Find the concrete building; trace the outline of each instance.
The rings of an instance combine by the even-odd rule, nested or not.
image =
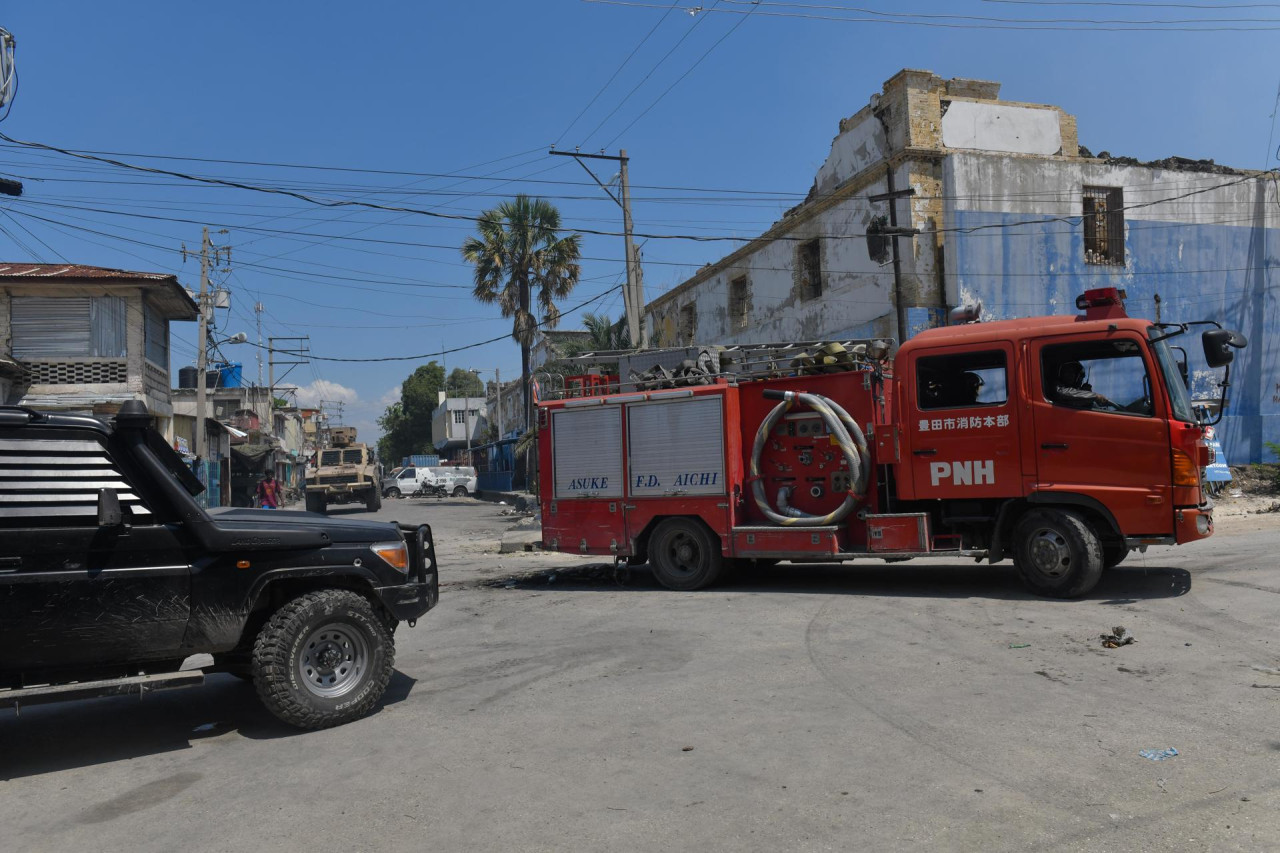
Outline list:
[[[0,265],[0,388],[7,403],[40,408],[112,416],[124,401],[136,399],[144,402],[164,434],[171,435],[170,354],[170,322],[196,320],[198,307],[173,275],[64,264],[4,263]]]
[[[1165,321],[1212,319],[1242,331],[1251,342],[1232,371],[1232,403],[1219,431],[1231,462],[1269,461],[1264,441],[1280,441],[1280,388],[1274,339],[1280,330],[1280,309],[1269,295],[1280,249],[1280,207],[1276,176],[1177,158],[1148,163],[1102,153],[1096,156],[1079,145],[1075,118],[1056,106],[1001,101],[998,82],[940,78],[928,71],[901,70],[864,107],[843,121],[807,198],[760,237],[701,269],[646,306],[646,321],[658,345],[884,337],[902,340],[925,328],[943,324],[950,308],[981,303],[984,320],[1074,311],[1074,298],[1085,289],[1112,286],[1126,289],[1130,314]],[[1208,402],[1217,390],[1193,340],[1188,343],[1194,396]],[[913,232],[898,237],[898,260],[885,230],[895,227]]]
[[[470,444],[475,447],[487,442],[486,436],[488,411],[485,398],[479,397],[442,399],[433,413],[432,424],[432,437],[434,446],[441,457],[462,457],[470,433]]]

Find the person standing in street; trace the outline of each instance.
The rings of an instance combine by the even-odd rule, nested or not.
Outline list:
[[[280,488],[272,472],[268,471],[263,476],[257,487],[256,495],[259,507],[265,509],[278,509],[280,501]]]

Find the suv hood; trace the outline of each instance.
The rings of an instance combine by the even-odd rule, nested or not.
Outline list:
[[[210,517],[215,524],[226,523],[240,529],[253,527],[268,530],[286,528],[313,531],[322,530],[327,533],[333,543],[365,543],[395,541],[401,538],[399,530],[394,523],[337,518],[325,515],[300,511],[251,509],[247,508],[217,508],[209,510]]]

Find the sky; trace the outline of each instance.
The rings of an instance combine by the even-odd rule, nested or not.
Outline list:
[[[839,125],[902,67],[1001,82],[1004,99],[1059,105],[1077,117],[1082,145],[1142,159],[1179,155],[1248,168],[1275,167],[1273,119],[1280,83],[1280,4],[1041,3],[1036,0],[702,0],[701,4],[663,0],[422,0],[418,2],[192,3],[43,0],[0,7],[0,24],[16,36],[19,91],[0,131],[15,139],[111,155],[124,162],[298,192],[326,201],[352,199],[471,217],[520,192],[544,196],[560,207],[566,226],[611,233],[583,235],[582,277],[560,328],[578,328],[583,310],[620,317],[624,273],[620,210],[576,162],[547,149],[628,152],[637,233],[747,237],[760,233],[805,195]],[[217,337],[258,334],[254,305],[261,302],[263,338],[308,335],[314,360],[284,377],[304,404],[344,400],[344,421],[375,439],[376,419],[423,357],[363,364],[320,359],[418,356],[468,346],[435,360],[507,379],[519,376],[519,349],[509,336],[512,322],[470,297],[471,273],[458,248],[474,227],[464,219],[318,205],[294,198],[153,175],[0,143],[0,174],[24,180],[24,198],[0,201],[0,261],[61,261],[174,273],[191,289],[199,285],[199,263],[181,252],[199,247],[202,224],[232,253],[215,279],[231,293],[231,309],[217,311]],[[642,239],[646,297],[652,299],[734,248],[728,241]],[[1186,32],[1136,30],[1135,25],[1064,23],[1081,30],[1027,31],[1026,19],[1193,20]],[[194,362],[195,323],[174,325],[173,369]],[[220,351],[256,380],[260,349],[228,344]],[[157,159],[154,155],[268,165]],[[607,183],[615,172],[601,162],[596,173]]]

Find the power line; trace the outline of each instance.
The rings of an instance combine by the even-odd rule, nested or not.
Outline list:
[[[1013,18],[942,13],[908,12],[892,12],[861,7],[826,3],[780,2],[776,0],[722,0],[727,3],[757,7],[780,7],[784,8],[840,11],[871,15],[878,18],[895,19],[962,20],[986,23],[1061,24],[1132,25],[1152,25],[1206,23],[1280,23],[1276,18],[1205,18],[1140,20],[1072,18]]]
[[[650,69],[641,79],[619,102],[584,138],[582,143],[584,146],[597,131],[615,115],[618,111],[652,76],[657,70],[706,19],[705,17],[699,17],[694,23],[681,37]],[[719,4],[722,0],[714,0],[712,8]],[[651,8],[662,8],[657,6],[651,6]],[[666,13],[670,12],[669,6]]]
[[[565,136],[608,88],[635,55],[667,18],[672,10],[679,6],[679,0],[676,0],[641,39],[608,79],[569,124],[565,128],[557,138],[552,147],[558,146]]]
[[[668,94],[680,83],[685,79],[723,42],[735,32],[751,15],[756,9],[752,8],[746,15],[741,18],[732,26],[715,42],[679,77],[668,86],[664,91],[627,125],[605,144],[606,148],[612,146],[617,140],[646,115]]]
[[[435,352],[417,355],[357,358],[317,356],[308,352],[311,358],[324,361],[364,363],[376,362],[417,361],[475,348],[511,338],[510,332],[490,339],[456,347],[444,349]],[[603,298],[610,293],[621,288],[621,284],[559,313],[556,322],[561,318]],[[533,329],[548,324],[547,319],[533,323]],[[288,354],[298,354],[285,351]]]
[[[1247,32],[1280,30],[1280,19],[1266,19],[1278,26],[1219,26],[1197,27],[1181,25],[1156,26],[1159,22],[1138,26],[1112,26],[1100,24],[1087,24],[1079,26],[1056,24],[1041,26],[1032,24],[980,23],[967,24],[933,20],[903,20],[875,17],[854,17],[796,12],[766,11],[760,10],[757,15],[765,17],[804,19],[848,23],[866,23],[951,29],[976,29],[1053,32],[1067,31],[1078,32]],[[584,0],[593,3],[637,8],[660,9],[665,7],[652,3],[633,0]],[[746,15],[755,11],[718,7],[701,8],[699,12]]]

